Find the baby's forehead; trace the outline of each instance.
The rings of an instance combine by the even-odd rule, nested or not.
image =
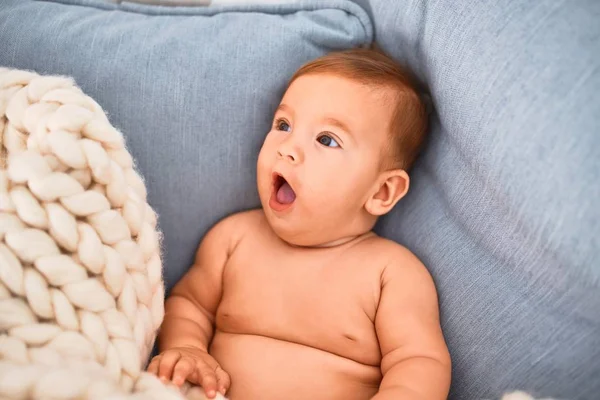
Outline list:
[[[392,83],[379,80],[371,79],[369,77],[352,75],[340,73],[331,73],[315,73],[303,75],[296,78],[288,87],[290,87],[296,84],[302,86],[316,86],[318,87],[329,84],[341,87],[358,88],[369,91],[375,95],[380,95],[384,96],[397,91],[397,89]]]
[[[327,73],[328,74],[321,73],[300,76],[289,85],[281,101],[288,99],[307,98],[314,96],[319,96],[320,98],[334,102],[342,102],[349,101],[367,104],[375,102],[377,106],[395,106],[398,100],[399,89],[393,85],[382,82],[375,82],[365,79],[349,77],[344,75]]]
[[[324,116],[325,119],[332,113],[336,119],[341,120],[348,124],[357,124],[374,123],[388,125],[393,115],[393,111],[397,103],[397,90],[389,85],[357,79],[350,78],[342,75],[320,73],[300,76],[290,84],[282,99],[279,109],[295,114],[309,114],[314,117]]]

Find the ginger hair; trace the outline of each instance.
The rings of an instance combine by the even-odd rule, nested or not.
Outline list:
[[[379,50],[357,48],[354,49],[330,53],[304,64],[291,78],[288,85],[301,76],[311,74],[334,74],[367,85],[393,90],[393,96],[394,108],[389,126],[390,143],[383,151],[382,168],[397,168],[408,170],[412,167],[422,148],[428,126],[426,106],[421,96],[417,81],[410,72]]]

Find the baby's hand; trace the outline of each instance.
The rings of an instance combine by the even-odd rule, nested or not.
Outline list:
[[[215,359],[206,352],[201,350],[189,347],[178,347],[169,349],[154,357],[148,367],[148,372],[154,373],[162,380],[171,380],[176,386],[181,386],[186,380],[193,384],[200,385],[208,398],[215,398],[217,390],[224,395],[229,388],[230,384],[230,380],[229,376],[220,366]]]

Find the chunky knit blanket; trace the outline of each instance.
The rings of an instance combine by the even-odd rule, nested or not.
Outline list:
[[[164,385],[156,378],[143,371],[164,314],[162,267],[156,215],[146,200],[146,188],[125,145],[124,138],[109,122],[101,107],[77,87],[71,79],[57,76],[42,76],[28,71],[0,69],[0,399],[50,398],[55,399],[100,399],[113,398],[174,399],[183,398],[178,390]]]
[[[0,399],[204,399],[201,389],[187,385],[181,390],[163,384],[154,376],[143,371],[164,315],[162,268],[157,216],[147,202],[145,185],[135,166],[121,133],[112,126],[100,106],[78,88],[70,77],[41,76],[33,72],[0,68]],[[514,393],[510,400],[531,399],[522,393]]]

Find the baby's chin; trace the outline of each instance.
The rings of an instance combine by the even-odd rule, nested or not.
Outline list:
[[[290,245],[300,247],[310,247],[317,246],[319,241],[314,235],[307,232],[306,225],[297,221],[289,215],[287,215],[283,218],[274,214],[270,209],[264,209],[267,221],[273,233],[283,241]]]
[[[301,247],[309,247],[315,245],[315,238],[305,232],[306,228],[299,223],[295,221],[288,215],[287,218],[281,218],[281,216],[276,216],[272,211],[267,209],[265,212],[267,220],[272,231],[277,236],[283,241],[291,245]]]
[[[318,229],[314,227],[320,225],[316,223],[311,223],[302,218],[279,218],[273,214],[266,212],[267,220],[274,234],[289,245],[297,247],[318,248],[333,247],[339,244],[345,243],[349,237],[356,237],[365,232],[358,232],[351,234],[346,234],[339,229],[332,230]]]
[[[334,210],[324,210],[316,206],[322,213],[315,213],[307,208],[307,204],[302,201],[302,195],[297,196],[290,205],[274,204],[272,191],[263,190],[259,193],[264,214],[269,225],[276,236],[290,245],[300,247],[330,247],[346,241],[350,238],[359,236],[369,231],[369,227],[361,223],[355,223],[361,219],[346,215],[342,216]]]

